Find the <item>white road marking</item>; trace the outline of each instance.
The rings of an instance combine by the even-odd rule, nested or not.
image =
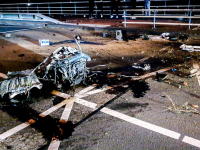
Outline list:
[[[76,96],[80,95],[89,91],[95,88],[95,86],[90,86],[82,90],[77,93],[76,92]]]
[[[107,114],[112,116],[123,120],[128,122],[139,126],[150,130],[167,136],[175,139],[180,139],[178,138],[182,135],[178,133],[164,128],[162,127],[160,127],[156,125],[154,125],[150,123],[137,119],[121,113],[114,110],[112,110],[108,108],[105,107],[100,110],[100,111]],[[97,104],[95,103],[89,102],[85,100],[81,99],[78,98],[76,102],[83,105],[94,109]]]
[[[8,137],[21,130],[31,125],[28,121],[26,122],[21,124],[7,131],[0,135],[0,141],[1,141]]]
[[[52,140],[48,149],[49,150],[58,150],[60,145],[60,141],[54,140]]]
[[[200,76],[200,71],[198,71],[196,75],[199,85],[200,87],[200,77],[199,74]],[[193,63],[194,70],[195,69],[199,69],[199,65],[197,63]]]
[[[150,130],[161,134],[175,139],[179,139],[181,135],[180,133],[172,131],[173,130],[166,129],[162,127],[146,122],[129,116],[116,111],[112,110],[108,108],[105,107],[100,110],[100,111],[110,115],[114,117],[118,118],[131,123]],[[75,102],[91,108],[95,110],[97,106],[97,104],[83,99],[77,98],[77,100]],[[200,140],[199,140],[185,136],[183,140],[182,141],[191,145],[198,147],[200,146]]]
[[[61,120],[68,121],[71,111],[73,107],[74,101],[77,99],[75,98],[71,98],[68,103],[67,103],[60,119]],[[60,145],[60,140],[52,140],[48,148],[48,150],[58,150]]]
[[[185,136],[182,141],[186,143],[200,148],[200,140],[195,139],[187,136]]]
[[[1,141],[10,136],[16,133],[29,126],[33,123],[35,123],[35,120],[31,120],[30,118],[30,120],[15,127],[1,134],[0,135],[0,141]],[[48,115],[59,108],[60,108],[68,103],[68,99],[63,101],[62,102],[50,108],[44,112],[38,115],[44,117],[47,115]]]
[[[78,95],[77,97],[81,98],[84,97],[94,94],[105,91],[106,90],[108,89],[105,88],[103,89],[99,89],[88,92],[81,95]],[[76,96],[76,94],[74,95]]]
[[[81,104],[85,106],[89,107],[95,110],[97,106],[98,105],[92,102],[87,101],[79,98],[76,99],[78,100],[74,101],[79,104]]]
[[[28,121],[26,122],[21,124],[16,127],[5,132],[1,134],[0,135],[0,141],[1,141],[6,138],[12,135],[25,128],[29,126],[33,123],[35,123],[35,121],[32,122]],[[54,111],[63,106],[67,103],[68,100],[64,100],[64,101],[51,108],[40,114],[40,116],[44,117]],[[77,99],[76,102],[83,105],[87,106],[91,108],[96,109],[97,104],[90,102],[87,101],[82,99]],[[107,90],[108,89],[96,89],[98,90],[94,90],[87,93],[83,93],[83,95],[77,95],[77,97],[82,98],[82,97],[94,94]],[[70,96],[70,95],[63,93],[55,91],[53,91],[52,94],[62,97],[67,98],[71,97]],[[159,70],[156,72],[163,72],[169,69],[170,67],[168,68]],[[179,133],[173,132],[175,133],[173,137],[176,138]],[[108,108],[107,111],[106,111],[104,107],[102,110],[108,112]],[[154,72],[150,75],[154,75],[155,72]],[[146,78],[149,74],[146,76],[145,76]],[[111,86],[109,89],[112,88]],[[141,77],[144,78],[144,76]],[[168,131],[167,128],[166,130]],[[180,64],[179,66],[181,66]],[[130,117],[129,115],[128,117]]]
[[[175,132],[171,130],[166,129],[162,127],[160,127],[156,125],[140,120],[129,116],[116,111],[110,109],[105,107],[106,108],[101,109],[101,112],[103,112],[114,117],[121,119],[128,122],[139,126],[144,128],[161,134],[175,139],[180,139],[178,138],[182,135],[179,133]]]

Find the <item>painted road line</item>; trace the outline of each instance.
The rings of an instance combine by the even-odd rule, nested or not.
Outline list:
[[[52,140],[48,149],[49,150],[58,150],[60,145],[60,141],[54,140]]]
[[[66,98],[66,99],[71,97],[71,95],[64,93],[53,90],[51,93],[51,94],[62,97]]]
[[[70,102],[70,99],[67,99],[58,104],[52,107],[40,114],[40,116],[46,116],[53,112],[54,111],[60,108]]]
[[[144,128],[161,134],[175,139],[180,139],[178,138],[182,135],[179,133],[175,132],[171,130],[166,129],[162,127],[160,127],[156,125],[140,120],[129,116],[113,110],[109,109],[105,107],[105,108],[100,109],[102,110],[100,111],[103,112],[114,117],[121,119],[128,122],[139,126]]]
[[[97,106],[97,104],[92,102],[87,101],[79,98],[77,98],[77,100],[75,102],[82,105],[89,107],[95,110]]]
[[[31,125],[32,123],[28,121],[26,122],[21,124],[7,131],[2,134],[0,134],[0,141],[1,141],[10,136],[23,129]],[[33,123],[35,122],[34,120]]]
[[[89,91],[95,88],[95,86],[90,86],[82,90],[75,94],[76,96],[79,95],[80,95]]]
[[[200,140],[195,139],[187,136],[185,136],[182,141],[186,143],[200,148]]]
[[[180,139],[178,138],[182,135],[179,133],[175,132],[171,130],[166,129],[162,127],[160,127],[156,125],[154,125],[150,123],[137,119],[121,113],[114,110],[112,110],[108,108],[105,107],[100,110],[100,111],[107,114],[112,116],[123,120],[128,122],[139,126],[150,130],[164,135],[175,139]],[[97,104],[92,102],[91,102],[81,99],[78,98],[76,102],[83,105],[94,109],[95,107],[96,109]]]
[[[73,107],[74,101],[75,103],[76,99],[74,96],[73,98],[69,99],[67,104],[66,105],[61,117],[60,120],[68,121],[71,111]]]
[[[34,123],[35,123],[35,120],[31,119],[30,120],[15,127],[1,134],[0,135],[0,141],[1,141],[10,136],[18,132]],[[48,115],[59,108],[60,108],[68,103],[68,99],[66,100],[65,100],[58,104],[50,108],[44,112],[40,114],[39,115],[39,116],[44,117],[47,115]]]
[[[81,98],[84,97],[94,94],[105,91],[108,89],[106,88],[102,89],[99,89],[88,92],[81,95],[78,95],[77,97]],[[76,94],[74,95],[76,96]]]
[[[198,81],[200,87],[200,78],[199,74],[200,76],[199,65],[197,63],[193,63],[193,65],[194,69],[198,69],[196,76]]]
[[[60,119],[60,121],[62,121],[67,122],[69,118],[71,111],[73,107],[74,101],[77,99],[75,98],[71,98],[68,103],[67,103]],[[48,150],[58,150],[60,145],[60,140],[52,140],[48,148]]]

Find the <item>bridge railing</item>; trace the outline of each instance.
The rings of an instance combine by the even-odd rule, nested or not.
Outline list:
[[[126,27],[126,24],[153,24],[154,29],[156,24],[165,25],[188,25],[189,30],[190,28],[190,26],[200,26],[200,24],[196,23],[191,23],[191,19],[200,19],[200,16],[192,16],[192,13],[195,12],[200,12],[200,9],[124,9],[124,22],[121,22],[125,25],[123,26]],[[172,23],[160,22],[156,22],[156,18],[172,18],[181,19],[185,18],[188,19],[188,23]],[[127,22],[127,18],[146,18],[148,19],[153,18],[153,22],[132,22]],[[127,15],[128,10],[129,11],[134,11],[136,12],[141,11],[143,12],[148,11],[150,13],[149,16],[143,16],[131,15]],[[171,15],[173,14],[167,15],[157,15],[158,12],[189,12],[184,14],[186,15]]]

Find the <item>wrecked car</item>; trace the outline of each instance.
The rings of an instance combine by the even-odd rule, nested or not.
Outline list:
[[[41,63],[35,68],[31,70],[27,70],[14,72],[8,72],[6,77],[4,81],[0,82],[0,96],[3,98],[6,94],[11,99],[15,97],[16,95],[25,94],[29,93],[30,90],[34,88],[41,89],[43,85],[42,81],[48,81],[53,82],[56,86],[65,82],[72,86],[80,84],[81,82],[85,82],[85,78],[86,79],[89,72],[88,68],[86,66],[86,61],[90,61],[91,60],[90,56],[82,52],[80,45],[79,45],[81,38],[80,36],[76,36],[75,41],[79,49],[68,47],[69,46],[65,47],[64,46],[57,49],[48,57]]]

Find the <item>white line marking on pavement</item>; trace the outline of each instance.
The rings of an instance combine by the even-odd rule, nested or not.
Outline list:
[[[106,90],[108,89],[106,88],[102,89],[99,89],[88,92],[81,95],[78,95],[77,97],[81,98],[84,97],[94,94],[105,91]],[[74,95],[76,96],[76,94]]]
[[[73,107],[74,101],[77,99],[75,98],[71,98],[68,103],[67,103],[60,119],[61,122],[61,120],[68,121],[71,111]],[[60,140],[52,140],[49,146],[48,150],[58,150],[60,144]]]
[[[6,138],[14,134],[27,127],[36,122],[34,121],[36,120],[31,119],[30,120],[15,127],[1,134],[0,135],[0,141],[1,141]],[[44,112],[40,114],[39,115],[39,116],[44,117],[47,115],[48,115],[59,108],[67,104],[68,103],[68,99],[66,100],[65,100],[58,104],[50,108]]]
[[[77,93],[76,92],[76,96],[78,96],[91,90],[95,88],[95,86],[90,86],[82,90]]]
[[[198,71],[196,75],[199,85],[200,87],[200,77],[199,74],[200,76],[200,71]],[[193,63],[194,70],[195,69],[199,69],[199,65],[197,63]]]
[[[186,143],[200,148],[200,141],[196,139],[186,136],[185,136],[182,141]]]
[[[150,130],[161,134],[175,139],[179,139],[181,135],[180,133],[172,131],[173,130],[166,129],[162,127],[146,122],[129,116],[116,111],[112,110],[108,108],[105,107],[100,110],[100,111],[107,114],[112,116],[123,120],[139,126]],[[77,98],[77,100],[75,102],[91,108],[95,110],[97,106],[97,104],[83,99]],[[183,140],[182,141],[191,145],[198,147],[200,147],[200,140],[199,140],[185,136]]]
[[[110,115],[114,117],[118,118],[131,123],[139,126],[150,130],[156,132],[170,137],[176,139],[180,139],[178,138],[182,135],[178,133],[164,128],[160,127],[156,125],[154,125],[150,123],[137,119],[121,113],[110,109],[105,107],[100,110],[100,111]],[[78,98],[76,102],[80,104],[82,104],[82,102],[84,102],[83,105],[94,109],[94,106],[97,105],[97,104],[81,99]],[[91,106],[93,107],[90,107]]]
[[[102,109],[101,108],[101,112],[103,112],[107,114],[123,120],[128,122],[139,126],[150,130],[161,134],[175,139],[180,139],[178,138],[182,135],[178,133],[164,128],[162,127],[160,127],[156,125],[143,121],[129,116],[118,112],[107,108],[106,107]]]
[[[49,150],[58,150],[60,145],[60,141],[54,140],[52,140],[48,149]]]

